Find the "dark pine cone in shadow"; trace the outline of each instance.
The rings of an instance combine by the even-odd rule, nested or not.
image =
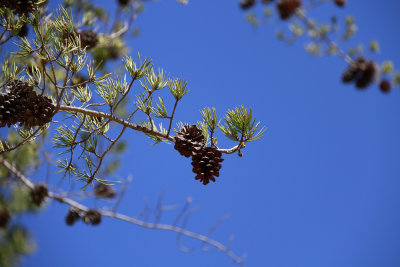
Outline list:
[[[74,208],[70,208],[65,218],[65,221],[67,225],[72,226],[76,221],[80,219],[79,211]]]
[[[4,228],[7,227],[8,224],[11,218],[11,217],[8,211],[6,210],[1,210],[0,213],[0,228]]]
[[[342,76],[342,81],[345,83],[355,82],[356,87],[359,89],[365,89],[373,82],[377,69],[376,63],[373,61],[366,61],[363,57],[359,57],[351,63]]]
[[[46,186],[42,184],[40,185],[35,185],[35,187],[34,188],[30,190],[30,196],[32,201],[36,206],[40,206],[48,195],[48,190]]]
[[[111,188],[113,187],[103,184],[100,183],[96,185],[95,189],[95,193],[96,197],[103,198],[113,198],[116,194],[116,192]]]
[[[55,107],[49,97],[38,95],[33,89],[33,87],[26,83],[18,80],[15,80],[6,84],[6,94],[0,94],[0,127],[10,126],[13,124],[19,123],[28,127],[41,126],[51,121],[54,114]]]
[[[288,19],[289,18],[294,14],[295,10],[301,6],[302,2],[299,0],[283,0],[277,4],[277,8],[281,19],[284,20]]]
[[[101,215],[99,211],[95,210],[89,210],[84,214],[83,219],[83,221],[87,224],[96,225],[100,224],[101,220]]]
[[[96,33],[90,30],[86,30],[79,32],[79,34],[81,42],[81,47],[84,48],[86,47],[88,49],[92,48],[96,46],[98,42],[98,37]]]
[[[37,9],[37,4],[38,0],[1,0],[0,3],[0,7],[4,7],[13,11],[14,14],[23,15],[28,15],[33,12]]]
[[[241,9],[245,10],[250,8],[255,5],[255,0],[241,0],[240,3],[240,5]]]

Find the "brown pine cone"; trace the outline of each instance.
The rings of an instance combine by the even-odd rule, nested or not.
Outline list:
[[[11,218],[11,216],[8,211],[4,209],[0,211],[0,228],[6,228]]]
[[[342,80],[344,83],[355,82],[356,88],[361,89],[365,89],[373,82],[377,69],[376,63],[373,61],[366,61],[364,58],[360,57],[358,59],[354,60],[350,66],[346,70],[342,76]]]
[[[51,121],[54,114],[55,107],[52,102],[48,97],[39,95],[33,90],[33,87],[26,83],[18,80],[15,80],[6,84],[6,94],[0,94],[0,127],[8,126],[9,127],[13,124],[19,123],[28,127],[41,126]]]
[[[129,1],[130,0],[118,0],[119,5],[124,6],[128,5]]]
[[[22,38],[27,36],[29,32],[29,27],[26,25],[28,24],[24,24],[21,28],[17,35]]]
[[[116,194],[116,192],[110,186],[103,184],[100,183],[96,185],[95,189],[95,193],[96,197],[103,198],[113,198]]]
[[[346,3],[346,0],[334,0],[335,4],[340,7],[344,7]]]
[[[224,160],[221,157],[222,153],[214,148],[210,147],[206,147],[194,153],[193,152],[192,160],[193,172],[197,174],[195,178],[196,180],[200,180],[204,185],[208,184],[210,180],[215,182],[215,177],[219,177],[219,171],[222,167],[220,163]]]
[[[83,220],[86,224],[97,225],[101,223],[101,213],[99,211],[95,210],[89,210],[84,214],[83,219]]]
[[[34,188],[30,190],[30,196],[32,201],[36,206],[40,206],[48,195],[48,190],[46,186],[42,184],[38,185],[34,185],[36,186]]]
[[[28,15],[33,12],[37,10],[37,4],[38,0],[2,0],[0,3],[0,7],[4,7],[13,11],[14,14],[23,15]]]
[[[359,76],[357,80],[356,81],[356,87],[359,89],[364,89],[366,88],[373,82],[375,74],[377,70],[377,68],[375,62],[371,61],[369,61],[361,67],[360,68],[359,72]]]
[[[381,92],[385,93],[389,93],[391,89],[391,84],[390,82],[386,80],[382,80],[380,83],[379,87],[380,87]]]
[[[98,42],[98,38],[96,33],[90,30],[85,30],[78,33],[80,37],[81,43],[81,47],[84,48],[86,47],[88,49],[92,48],[96,46]]]
[[[241,0],[240,4],[240,8],[244,10],[248,9],[254,6],[255,4],[255,0]]]
[[[74,208],[70,208],[65,218],[65,221],[68,226],[72,226],[76,221],[80,219],[80,217],[79,210],[78,210]]]
[[[176,137],[175,138],[175,143],[174,148],[179,151],[180,154],[186,157],[190,157],[192,154],[192,152],[200,149],[204,146],[205,142],[204,137],[202,130],[198,129],[196,125],[186,125],[180,129],[177,133]]]
[[[282,20],[285,20],[289,18],[294,14],[295,10],[301,6],[302,2],[299,0],[283,0],[277,4],[277,8],[279,13]]]

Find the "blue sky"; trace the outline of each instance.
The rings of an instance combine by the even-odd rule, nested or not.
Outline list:
[[[187,229],[204,233],[222,216],[228,213],[232,216],[220,226],[212,236],[219,241],[227,241],[232,233],[236,236],[232,248],[236,254],[248,253],[247,266],[275,266],[279,267],[300,266],[400,266],[400,164],[399,87],[387,95],[382,94],[375,85],[364,91],[358,91],[351,85],[343,85],[339,79],[347,64],[338,57],[314,58],[304,51],[306,40],[302,39],[291,46],[277,40],[275,34],[278,28],[286,28],[286,24],[278,22],[255,29],[245,22],[245,15],[232,0],[208,1],[191,1],[186,7],[170,0],[146,4],[146,10],[135,23],[141,30],[141,36],[129,40],[131,54],[136,55],[137,51],[153,59],[155,66],[163,68],[174,76],[187,79],[190,92],[183,100],[176,113],[176,119],[192,124],[201,118],[199,112],[205,105],[215,107],[221,119],[226,110],[242,104],[253,109],[255,116],[267,129],[263,139],[247,145],[242,159],[235,155],[226,155],[218,182],[204,186],[194,179],[189,160],[180,156],[171,145],[152,146],[144,135],[130,132],[125,137],[130,147],[122,157],[119,177],[133,176],[133,180],[119,210],[132,216],[138,214],[144,207],[143,197],[148,197],[150,204],[154,206],[161,191],[166,188],[165,203],[183,205],[186,196],[193,197],[193,206],[202,205],[201,209],[192,216]],[[36,253],[24,259],[22,266],[100,266],[233,266],[232,261],[224,253],[214,250],[202,251],[200,242],[183,238],[184,246],[196,248],[192,253],[183,253],[176,245],[176,235],[165,231],[144,229],[130,224],[106,218],[98,228],[80,224],[68,228],[64,223],[65,205],[52,203],[38,215],[25,216],[21,220],[32,230],[38,245]],[[400,63],[398,27],[400,2],[395,0],[379,1],[353,0],[342,10],[329,3],[309,14],[327,22],[332,14],[342,18],[347,14],[353,14],[360,29],[351,44],[379,39],[381,49],[380,53],[370,57],[380,62],[391,58],[398,67]],[[173,211],[162,220],[170,223],[177,212]],[[222,146],[233,146],[231,142],[219,138]],[[108,1],[97,1],[107,6]],[[96,203],[101,207],[107,203]]]

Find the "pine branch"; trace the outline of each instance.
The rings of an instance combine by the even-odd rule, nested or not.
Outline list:
[[[131,123],[108,113],[77,107],[62,105],[57,109],[60,111],[76,112],[79,113],[95,117],[99,117],[106,118],[117,123],[122,125],[127,128],[128,128],[161,138],[172,142],[176,142],[173,136],[167,135],[162,133],[137,124]],[[231,154],[236,152],[245,147],[243,143],[229,149],[217,149],[221,152],[227,154]]]

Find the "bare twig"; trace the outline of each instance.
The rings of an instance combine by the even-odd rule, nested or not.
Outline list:
[[[314,31],[318,33],[321,39],[322,40],[340,56],[344,60],[349,64],[353,63],[353,59],[341,49],[339,47],[335,42],[329,39],[325,33],[321,33],[321,32],[317,26],[310,20],[309,20],[301,9],[297,8],[296,10],[296,14],[297,16],[309,29]]]
[[[226,246],[219,242],[215,240],[210,238],[206,235],[203,235],[184,229],[187,223],[190,216],[197,208],[197,207],[186,215],[182,227],[178,227],[173,225],[166,224],[154,223],[143,221],[133,217],[128,216],[124,214],[106,210],[98,210],[103,217],[108,217],[128,222],[141,227],[153,229],[157,229],[169,231],[178,233],[178,240],[183,235],[201,241],[210,245],[226,253],[229,257],[242,266],[244,266],[244,258],[239,257]],[[7,170],[14,174],[24,185],[31,189],[35,188],[35,184],[8,161],[1,157],[0,158],[0,164],[4,166]],[[58,202],[66,204],[79,210],[84,212],[90,210],[90,208],[76,201],[59,194],[49,191],[48,193],[48,197],[58,201]]]

